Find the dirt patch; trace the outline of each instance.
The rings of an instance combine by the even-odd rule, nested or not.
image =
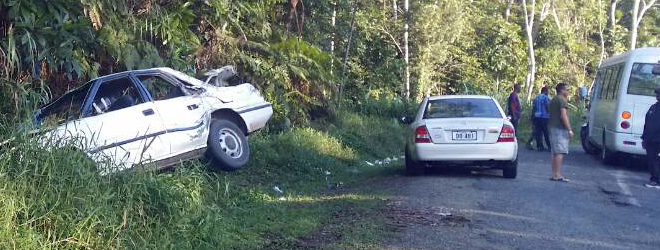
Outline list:
[[[295,240],[295,247],[301,249],[318,248],[322,246],[327,246],[342,240],[343,236],[342,228],[345,223],[350,223],[351,219],[359,215],[350,209],[343,209],[338,212],[335,212],[333,215],[332,223],[328,223],[323,226],[313,233],[307,236],[302,237]]]
[[[467,226],[473,221],[462,215],[447,212],[432,208],[418,208],[407,206],[401,201],[390,201],[385,208],[386,216],[389,220],[390,226],[397,231],[398,231],[412,225],[441,226],[457,227],[462,226]]]

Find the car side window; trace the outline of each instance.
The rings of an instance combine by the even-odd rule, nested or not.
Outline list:
[[[156,75],[139,75],[138,78],[146,88],[154,101],[166,100],[169,99],[184,96],[185,94],[180,87],[166,80],[160,76]]]
[[[80,118],[84,103],[92,84],[89,83],[84,86],[67,93],[51,104],[43,108],[42,109],[38,119],[48,126],[52,125],[56,125]]]
[[[93,108],[90,116],[93,116],[118,110],[130,107],[144,102],[144,101],[136,87],[128,77],[122,77],[117,79],[102,82],[95,96],[92,104]]]

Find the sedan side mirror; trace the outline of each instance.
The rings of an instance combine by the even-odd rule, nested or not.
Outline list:
[[[406,116],[405,116],[401,118],[400,121],[403,124],[408,124],[406,125],[413,123],[414,119],[410,117]]]

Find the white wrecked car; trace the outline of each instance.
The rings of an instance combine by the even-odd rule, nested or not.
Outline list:
[[[150,69],[122,72],[97,78],[43,106],[35,114],[36,123],[42,125],[54,125],[56,129],[50,130],[40,138],[46,142],[61,146],[63,142],[71,143],[106,168],[103,173],[119,171],[136,165],[153,164],[163,167],[175,164],[180,161],[199,157],[206,154],[218,168],[230,171],[238,169],[247,164],[250,153],[246,136],[255,131],[263,128],[273,113],[272,107],[251,84],[243,84],[231,87],[220,87],[209,84],[169,68],[154,68]],[[224,71],[212,71],[208,78],[221,77]]]

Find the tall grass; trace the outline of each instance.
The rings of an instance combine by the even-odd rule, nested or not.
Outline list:
[[[295,244],[297,238],[307,235],[332,220],[331,214],[349,204],[370,203],[369,199],[358,199],[354,196],[341,196],[328,200],[328,183],[359,181],[360,176],[348,170],[361,167],[360,159],[398,154],[402,127],[392,119],[375,116],[365,116],[343,111],[333,124],[314,128],[298,128],[278,134],[257,134],[250,137],[252,157],[247,168],[231,173],[214,171],[199,161],[184,162],[173,170],[160,173],[137,169],[117,174],[102,176],[98,174],[97,166],[81,152],[65,147],[54,149],[41,148],[35,140],[20,133],[13,134],[14,140],[0,149],[0,249],[228,249],[289,248]],[[272,191],[273,185],[285,190],[283,195]]]

